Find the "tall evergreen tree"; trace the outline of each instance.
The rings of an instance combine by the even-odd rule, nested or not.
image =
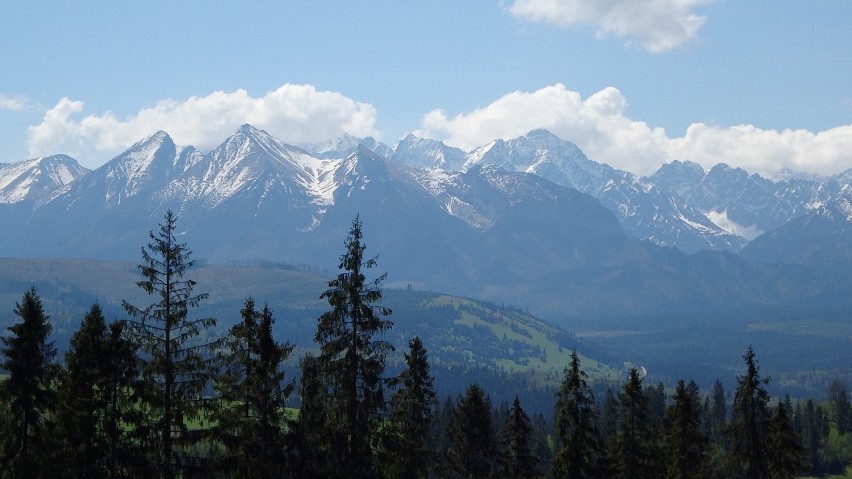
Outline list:
[[[616,477],[626,479],[646,479],[660,476],[659,453],[655,447],[653,433],[649,419],[648,403],[642,387],[642,378],[637,368],[632,368],[629,372],[629,376],[619,395],[620,406],[619,413],[619,429],[616,444],[616,456],[615,473]]]
[[[492,404],[490,399],[478,384],[474,384],[468,387],[464,395],[458,398],[449,432],[451,442],[448,459],[449,469],[448,476],[469,479],[484,479],[490,477],[494,471],[497,463],[497,451],[494,428],[492,420]]]
[[[539,459],[532,451],[531,442],[533,432],[529,418],[521,406],[518,397],[516,396],[511,407],[502,438],[503,452],[503,465],[500,477],[508,479],[523,479],[541,477],[538,469]]]
[[[21,321],[9,327],[10,336],[2,338],[3,345],[2,352],[4,360],[0,365],[8,374],[8,378],[0,384],[0,397],[8,409],[4,419],[2,458],[5,475],[9,477],[29,478],[50,476],[51,456],[54,451],[52,443],[56,400],[55,383],[60,371],[54,363],[56,348],[48,339],[52,328],[36,290],[32,288],[24,293],[22,301],[16,304],[14,312]]]
[[[136,474],[153,473],[145,462],[144,451],[140,451],[137,430],[128,430],[128,425],[141,424],[144,413],[138,408],[138,391],[143,390],[140,385],[139,362],[134,344],[127,336],[127,321],[113,321],[109,323],[103,347],[105,359],[100,365],[101,380],[106,407],[104,422],[106,441],[104,453],[108,472],[105,477],[113,478],[130,476],[132,472]]]
[[[598,466],[602,444],[597,426],[598,413],[593,393],[587,382],[587,374],[581,369],[578,355],[573,350],[570,365],[565,369],[564,378],[556,395],[555,420],[557,439],[557,451],[552,467],[552,474],[557,477],[590,478],[598,476]]]
[[[386,273],[368,283],[365,274],[367,270],[376,266],[376,259],[365,259],[361,218],[355,217],[345,244],[346,251],[340,258],[340,274],[328,283],[329,289],[322,293],[320,299],[326,299],[331,309],[319,317],[315,341],[320,345],[319,366],[329,387],[328,412],[332,420],[330,424],[335,457],[340,460],[338,472],[354,477],[365,477],[377,474],[372,445],[377,425],[378,414],[385,408],[383,376],[386,354],[394,349],[387,341],[374,339],[374,335],[387,331],[392,325],[391,321],[382,318],[391,314],[391,309],[377,305],[382,296],[380,287]]]
[[[731,422],[726,430],[731,449],[729,456],[732,476],[748,479],[763,479],[769,477],[768,461],[766,456],[767,446],[767,433],[770,414],[768,403],[770,398],[765,388],[770,379],[761,377],[753,349],[749,347],[743,357],[746,364],[746,375],[737,376],[737,387],[734,397]]]
[[[712,442],[724,447],[726,444],[725,431],[727,427],[727,418],[728,412],[725,392],[722,383],[717,379],[714,383],[711,392],[712,401],[709,410],[706,415],[709,426],[708,431],[708,435]]]
[[[283,405],[293,386],[285,385],[282,364],[293,350],[289,343],[278,344],[272,336],[273,315],[268,305],[261,311],[256,310],[254,300],[250,297],[241,311],[242,321],[232,327],[224,341],[225,349],[219,353],[220,371],[214,380],[219,402],[215,415],[217,438],[225,448],[226,456],[220,468],[241,477],[267,478],[280,477],[285,465],[285,432],[287,428]]]
[[[800,437],[794,430],[792,418],[792,412],[789,406],[781,401],[775,409],[769,422],[767,443],[769,478],[774,479],[792,479],[796,477],[796,473],[801,469],[804,456],[804,449],[801,444]]]
[[[176,475],[177,464],[186,464],[188,451],[200,439],[198,434],[191,434],[187,426],[189,421],[201,418],[203,411],[202,392],[208,384],[211,372],[211,358],[216,345],[208,336],[216,322],[213,318],[189,318],[189,309],[197,306],[208,294],[194,294],[195,281],[184,278],[185,272],[195,264],[190,260],[191,252],[185,243],[178,242],[176,236],[176,216],[168,210],[157,234],[149,232],[150,242],[142,250],[143,264],[138,265],[144,279],[136,284],[147,293],[156,298],[156,302],[144,307],[137,307],[125,301],[123,305],[128,314],[137,341],[145,354],[141,356],[143,377],[150,388],[145,398],[147,418],[154,421],[154,427],[157,431],[158,455],[155,459],[164,478],[170,479]]]
[[[829,432],[828,422],[823,408],[809,399],[804,408],[800,413],[800,417],[798,421],[800,423],[802,432],[801,436],[805,450],[807,468],[812,475],[817,476],[825,475],[826,469],[826,465],[824,460],[823,447]]]
[[[838,434],[843,435],[852,431],[852,405],[850,402],[846,386],[842,380],[838,378],[834,378],[828,383],[827,392],[829,402],[834,412],[834,416]]]
[[[666,477],[672,479],[684,479],[706,477],[705,463],[706,459],[705,452],[707,440],[701,431],[700,422],[701,407],[698,389],[693,381],[688,387],[681,379],[676,386],[673,405],[668,406],[665,436],[667,451],[667,468]]]
[[[393,394],[391,401],[391,424],[392,432],[389,442],[390,457],[386,476],[391,477],[400,477],[423,478],[428,477],[430,464],[434,459],[433,454],[429,447],[429,430],[436,401],[433,380],[430,370],[427,351],[419,337],[415,337],[409,343],[409,350],[404,355],[406,367],[400,374],[398,380],[399,389]]]
[[[66,455],[69,461],[62,466],[67,477],[123,477],[131,471],[142,473],[141,457],[126,425],[135,423],[140,413],[132,402],[137,376],[135,348],[124,335],[125,323],[117,321],[107,324],[99,305],[95,302],[86,314],[79,328],[72,337],[65,355],[66,373],[63,377],[59,391],[59,405],[57,414],[65,444]]]
[[[298,420],[295,426],[295,448],[298,459],[292,468],[295,477],[310,478],[317,478],[330,477],[332,473],[332,446],[328,432],[331,428],[327,412],[328,408],[328,385],[323,381],[318,359],[308,353],[300,362],[300,368],[301,376],[299,384],[299,396],[301,403]]]

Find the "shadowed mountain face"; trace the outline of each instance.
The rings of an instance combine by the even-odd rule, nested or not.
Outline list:
[[[23,207],[4,203],[5,227],[0,238],[1,256],[138,260],[140,245],[168,207],[179,214],[180,240],[188,242],[197,258],[216,263],[262,259],[335,270],[351,220],[358,214],[364,222],[368,255],[379,255],[390,285],[408,285],[518,305],[558,321],[586,318],[793,305],[847,306],[849,296],[840,266],[825,273],[810,266],[813,261],[837,261],[833,254],[848,254],[826,242],[821,253],[793,256],[783,245],[803,251],[801,243],[842,234],[822,228],[798,242],[783,239],[796,236],[778,229],[778,239],[756,239],[748,249],[748,257],[765,261],[792,261],[796,266],[757,264],[734,255],[711,252],[689,255],[677,249],[657,246],[676,242],[737,250],[746,240],[720,230],[703,212],[739,191],[756,191],[777,184],[722,167],[706,174],[696,165],[673,163],[648,180],[588,160],[576,146],[540,129],[511,141],[498,141],[464,155],[437,142],[408,137],[391,150],[372,140],[328,145],[321,156],[290,145],[246,124],[207,155],[191,147],[178,147],[165,132],[157,132],[91,173],[84,172]],[[776,204],[772,218],[779,217],[794,200]],[[837,225],[847,224],[849,215],[832,215]],[[689,198],[701,198],[701,208],[686,206]],[[735,217],[733,203],[727,205],[729,218]],[[838,186],[832,195],[840,198],[845,190]],[[443,168],[463,163],[458,172]],[[762,228],[770,220],[754,220]]]

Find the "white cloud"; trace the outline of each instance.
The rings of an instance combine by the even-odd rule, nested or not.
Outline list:
[[[20,96],[16,97],[11,97],[0,94],[0,110],[4,110],[21,111],[27,109],[29,105],[26,99]]]
[[[513,15],[535,21],[547,22],[562,27],[571,27],[589,25],[595,27],[598,39],[613,36],[627,39],[630,45],[634,38],[640,47],[652,52],[660,52],[675,48],[694,38],[705,21],[705,17],[696,14],[693,10],[696,6],[710,3],[715,0],[660,0],[648,1],[626,0],[515,0],[508,11]]]
[[[707,169],[721,162],[770,177],[785,169],[823,175],[839,173],[852,167],[852,125],[846,125],[815,133],[804,130],[764,130],[751,125],[720,127],[697,123],[690,125],[683,137],[668,138],[663,128],[652,128],[644,122],[632,119],[625,114],[627,101],[618,89],[608,87],[584,99],[577,93],[557,84],[532,92],[512,92],[481,108],[449,118],[443,110],[434,110],[423,116],[422,129],[416,134],[443,140],[450,145],[469,150],[497,138],[509,139],[522,135],[535,128],[546,128],[561,138],[577,143],[591,159],[642,175],[653,173],[663,164],[676,159],[696,162]]]
[[[376,111],[372,105],[355,101],[336,92],[318,91],[311,85],[286,84],[262,97],[252,97],[244,90],[229,92],[217,91],[202,97],[192,97],[183,101],[163,100],[124,119],[117,118],[113,113],[91,114],[78,118],[84,107],[83,102],[63,98],[52,108],[45,113],[41,123],[29,128],[28,146],[31,157],[62,152],[71,155],[87,166],[95,167],[139,140],[159,130],[167,131],[179,145],[192,145],[204,150],[212,149],[234,132],[241,124],[248,123],[290,143],[296,144],[318,142],[338,137],[345,133],[358,137],[380,135],[375,129]]]

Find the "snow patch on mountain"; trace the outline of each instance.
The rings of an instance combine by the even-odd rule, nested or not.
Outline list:
[[[728,218],[727,211],[718,212],[714,211],[710,211],[706,213],[706,217],[717,226],[721,229],[730,233],[741,237],[749,241],[754,239],[764,233],[755,224],[748,226],[742,225]]]
[[[0,204],[13,204],[28,200],[32,200],[38,203],[46,200],[56,191],[77,179],[88,174],[89,170],[81,166],[71,157],[64,155],[53,155],[10,164],[0,163]]]

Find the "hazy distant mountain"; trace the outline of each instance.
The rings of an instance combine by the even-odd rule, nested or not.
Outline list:
[[[844,285],[830,284],[810,270],[754,264],[736,256],[713,253],[690,255],[654,244],[703,244],[722,249],[737,249],[735,235],[719,233],[697,209],[684,206],[682,198],[709,176],[686,164],[684,178],[666,171],[661,186],[587,159],[577,147],[540,129],[510,141],[496,141],[467,155],[460,171],[443,168],[459,164],[462,154],[437,142],[409,137],[396,147],[422,159],[409,158],[408,167],[373,141],[348,141],[340,144],[347,156],[323,158],[281,141],[247,124],[206,155],[191,147],[178,147],[164,131],[151,135],[101,167],[63,186],[39,207],[19,214],[17,223],[0,241],[1,256],[138,260],[140,247],[168,207],[179,213],[180,239],[188,242],[199,259],[221,263],[261,259],[335,270],[352,219],[358,214],[364,220],[368,255],[379,254],[381,268],[390,273],[388,283],[469,295],[522,306],[555,317],[671,312],[743,305],[749,307],[810,302],[830,296],[843,302]]]
[[[0,163],[0,204],[13,204],[25,202],[34,205],[39,205],[51,197],[55,191],[67,184],[87,174],[89,170],[79,165],[76,160],[66,155],[54,155],[11,164]]]
[[[704,249],[739,251],[745,243],[742,238],[724,231],[711,221],[700,211],[657,187],[653,183],[631,174],[588,159],[575,144],[560,139],[546,130],[534,130],[524,136],[507,141],[498,140],[472,151],[464,167],[486,163],[495,164],[510,170],[532,173],[564,186],[592,195],[615,214],[627,234],[665,246],[675,246],[687,252],[693,252]]]
[[[750,243],[743,251],[743,257],[758,261],[814,265],[821,265],[834,268],[852,265],[852,202],[849,197],[838,197],[812,211],[791,220],[775,230],[760,236]]]

